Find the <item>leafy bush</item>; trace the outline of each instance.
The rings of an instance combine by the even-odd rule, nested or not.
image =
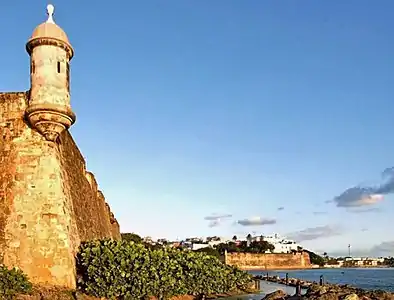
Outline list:
[[[311,251],[306,250],[306,251],[309,255],[311,264],[319,265],[320,266],[324,266],[325,262],[325,259],[321,256]]]
[[[138,243],[143,243],[143,239],[137,234],[133,233],[122,233],[121,236],[122,240],[128,241],[132,241]]]
[[[114,298],[119,297],[126,299],[143,299],[149,296],[155,296],[159,299],[166,299],[175,295],[204,295],[229,292],[237,289],[246,290],[251,280],[251,275],[234,267],[228,266],[222,263],[216,258],[203,253],[166,248],[152,249],[146,247],[142,244],[126,241],[119,241],[106,240],[86,242],[82,244],[77,257],[78,287],[88,294],[98,297]]]
[[[195,250],[195,252],[199,252],[204,253],[207,255],[209,255],[218,258],[220,260],[221,260],[223,255],[221,255],[219,251],[217,249],[209,247],[204,247],[206,248],[201,248],[197,250]]]
[[[22,294],[31,292],[32,286],[27,277],[23,273],[23,272],[14,268],[9,270],[6,266],[0,265],[0,299],[13,299],[17,293],[22,293]]]

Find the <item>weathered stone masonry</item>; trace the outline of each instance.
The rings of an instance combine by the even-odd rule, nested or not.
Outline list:
[[[310,258],[308,252],[299,252],[295,253],[282,254],[272,253],[265,253],[261,254],[247,253],[227,253],[225,256],[225,262],[230,265],[237,266],[242,269],[249,270],[275,270],[304,269],[311,268]]]
[[[73,51],[64,32],[52,21],[53,7],[48,7],[49,16],[48,21],[37,27],[28,43],[28,51],[31,56],[31,87],[28,92],[0,93],[0,262],[8,266],[16,266],[22,269],[34,283],[45,283],[75,288],[75,255],[81,241],[99,238],[120,238],[119,226],[97,185],[94,175],[86,170],[85,162],[68,129],[75,121],[75,115],[71,112],[69,86],[69,62],[72,57]]]

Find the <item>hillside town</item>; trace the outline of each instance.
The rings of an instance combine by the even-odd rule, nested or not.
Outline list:
[[[283,237],[278,234],[253,236],[250,234],[245,237],[240,237],[234,236],[231,238],[215,236],[207,237],[188,237],[183,240],[179,241],[170,241],[166,238],[154,239],[148,236],[143,238],[145,242],[153,245],[160,244],[164,244],[176,248],[180,247],[185,248],[192,250],[197,250],[210,247],[213,248],[220,244],[224,244],[233,243],[236,245],[242,244],[240,243],[245,242],[248,244],[252,244],[254,242],[260,242],[265,241],[274,246],[274,250],[267,250],[267,253],[290,253],[293,251],[297,251],[303,249],[300,245],[293,240]]]
[[[233,236],[232,238],[215,236],[205,237],[189,237],[179,241],[171,241],[165,238],[155,239],[149,236],[142,238],[145,243],[158,246],[161,245],[165,245],[169,247],[187,249],[195,251],[204,251],[209,252],[208,249],[220,249],[222,244],[239,246],[243,243],[246,243],[247,247],[254,244],[264,242],[273,246],[269,249],[267,249],[261,253],[271,253],[282,254],[295,252],[306,251],[310,253],[312,266],[314,268],[333,268],[356,267],[363,268],[384,266],[388,265],[392,265],[392,258],[388,257],[355,257],[351,256],[341,257],[331,257],[326,253],[315,254],[302,246],[302,245],[293,240],[280,235],[280,234],[275,233],[268,235],[257,235],[253,236],[250,234],[244,237]]]

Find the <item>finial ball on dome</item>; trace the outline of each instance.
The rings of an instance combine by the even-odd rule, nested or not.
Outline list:
[[[47,10],[48,18],[47,22],[52,23],[54,23],[53,19],[54,9],[55,9],[53,5],[52,4],[48,4],[47,6]]]
[[[54,6],[52,4],[48,4],[47,7],[47,13],[49,16],[53,16],[54,12]]]

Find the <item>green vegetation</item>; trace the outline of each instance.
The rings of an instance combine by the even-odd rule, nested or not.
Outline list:
[[[338,259],[332,258],[328,258],[326,261],[327,264],[330,265],[337,265],[339,264],[337,260]]]
[[[319,265],[320,266],[324,266],[326,262],[325,258],[311,251],[305,250],[309,255],[310,256],[310,260],[311,264]]]
[[[218,258],[220,261],[223,257],[217,249],[209,247],[204,247],[206,248],[202,248],[195,251],[196,252],[204,253],[204,254],[212,256]]]
[[[144,241],[142,237],[135,233],[121,233],[121,239],[124,241],[133,242],[137,243],[142,244],[147,248],[154,249],[159,249],[163,247],[163,245],[157,244],[151,244]]]
[[[382,263],[385,265],[392,267],[394,267],[394,257],[388,257],[390,258],[385,258],[384,262]]]
[[[143,239],[137,234],[133,233],[122,233],[121,236],[122,240],[129,241],[129,242],[132,241],[136,243],[143,243]]]
[[[24,294],[28,293],[32,290],[32,286],[27,277],[23,272],[14,268],[9,270],[6,266],[0,266],[0,299],[14,299],[17,293]]]
[[[98,297],[130,299],[143,299],[149,296],[155,296],[159,299],[167,299],[172,296],[189,294],[202,297],[211,294],[224,293],[239,290],[246,290],[251,282],[251,277],[248,273],[222,263],[215,257],[194,251],[183,251],[166,247],[155,249],[146,248],[144,244],[122,240],[122,241],[103,240],[99,241],[86,242],[81,245],[77,258],[78,286],[85,293]]]
[[[249,246],[247,241],[242,241],[238,243],[238,244],[234,242],[222,243],[215,246],[215,248],[222,256],[224,253],[226,249],[228,253],[238,252],[255,253],[264,253],[267,251],[272,251],[276,248],[273,245],[266,241],[253,241],[249,243]]]

